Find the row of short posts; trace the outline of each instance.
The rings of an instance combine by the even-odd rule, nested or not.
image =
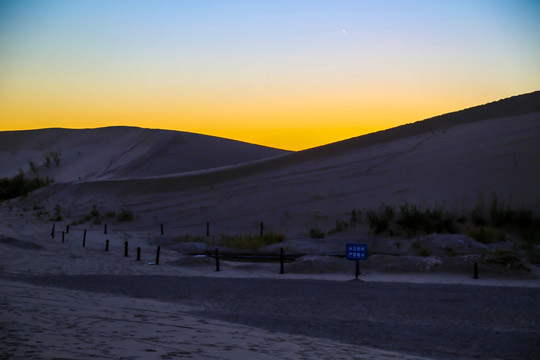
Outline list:
[[[280,247],[280,274],[284,274],[284,249]],[[219,252],[216,247],[215,251],[216,271],[220,271],[219,256]],[[475,261],[473,271],[473,279],[478,279],[478,263]],[[65,234],[69,233],[69,225],[67,225],[65,231],[62,231],[62,242],[65,243]],[[128,241],[125,241],[124,248],[124,256],[128,258]],[[160,251],[160,246],[157,247],[156,261],[155,265],[159,264]],[[88,231],[84,228],[82,246],[85,247],[86,239],[86,233]],[[208,237],[210,234],[210,224],[208,221],[206,224],[206,231]],[[262,221],[260,224],[260,230],[261,238],[263,235],[264,227],[264,223]],[[137,261],[140,261],[141,248],[139,246],[137,249]],[[51,236],[54,240],[55,232],[55,224],[53,224],[51,232]],[[109,241],[107,238],[106,243],[105,251],[108,252],[109,250]],[[164,234],[163,224],[160,224],[161,235],[165,235]],[[107,234],[107,224],[105,224],[104,229],[104,234]],[[359,272],[357,267],[356,274],[357,279]]]
[[[159,265],[160,252],[160,246],[158,245],[156,253],[156,259],[155,264],[158,265]],[[124,244],[124,257],[128,257],[128,241],[125,241]],[[136,261],[140,261],[141,257],[141,247],[137,247],[137,252]],[[106,247],[106,251],[108,251],[109,241],[110,240],[107,240]]]
[[[82,247],[85,247],[86,243],[86,236],[88,230],[84,229],[83,234]],[[157,246],[156,260],[155,264],[157,265],[159,264],[160,250],[160,246]],[[124,246],[124,256],[128,258],[128,241],[125,241]],[[66,230],[62,232],[62,243],[66,242],[65,241],[65,234],[69,232],[69,225],[67,225]],[[139,246],[137,249],[137,261],[140,261],[141,249]],[[105,250],[107,253],[109,250],[109,244],[110,242],[108,238],[106,241]],[[54,240],[55,230],[55,225],[54,223],[51,232],[51,236]],[[107,225],[105,225],[104,234],[107,234]],[[163,226],[162,229],[163,232]]]
[[[206,226],[206,236],[210,236],[210,222],[207,221]],[[260,236],[263,237],[264,233],[264,224],[262,221],[260,224]],[[53,240],[55,236],[55,224],[53,224],[51,232],[51,236]],[[160,224],[160,231],[161,235],[164,235],[164,229],[163,224]],[[108,230],[107,224],[104,224],[104,234],[107,234],[107,230]],[[66,228],[65,233],[69,235],[69,225],[67,225]]]
[[[282,247],[280,250],[280,274],[284,274],[284,250]],[[219,252],[217,248],[215,250],[216,267],[216,271],[220,271],[219,256]],[[128,257],[128,241],[125,241],[124,246],[124,257]],[[82,247],[85,247],[86,243],[86,236],[88,230],[84,229]],[[159,245],[157,249],[156,260],[156,265],[159,265],[160,247]],[[69,225],[67,225],[66,230],[62,232],[62,242],[66,241],[65,240],[65,233],[69,233]],[[262,238],[264,232],[264,224],[262,221],[260,224],[260,233]],[[206,231],[208,237],[210,234],[210,224],[208,221],[206,224]],[[137,249],[137,261],[140,261],[141,248],[139,246]],[[108,252],[109,250],[109,239],[106,240],[105,251]],[[54,239],[55,229],[55,223],[52,228],[51,233],[52,238]],[[160,229],[161,235],[164,235],[164,231],[163,224],[160,224]],[[104,226],[104,234],[107,234],[107,223]]]

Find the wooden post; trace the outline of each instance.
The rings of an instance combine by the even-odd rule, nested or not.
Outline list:
[[[476,261],[474,264],[474,273],[473,277],[474,279],[478,279],[478,264]]]
[[[109,250],[109,239],[106,240],[106,244],[105,251],[108,252]]]
[[[104,234],[107,234],[107,224],[104,224]]]
[[[62,243],[64,243],[64,235],[65,237],[64,233],[65,234],[63,230],[62,232]]]
[[[163,224],[160,224],[161,235],[165,235],[164,234]]]
[[[158,246],[157,249],[156,260],[155,264],[158,265],[159,265],[160,250],[160,246]]]
[[[71,226],[67,225],[66,228],[66,234],[70,233],[69,232],[69,227]]]
[[[263,233],[264,225],[262,221],[261,220],[260,227],[260,234],[261,238],[263,237]]]
[[[137,261],[140,261],[141,248],[139,247],[137,247]]]
[[[280,274],[284,274],[284,249],[282,248],[280,248]]]
[[[215,250],[216,267],[216,271],[220,271],[219,260],[219,253],[217,247]]]
[[[52,227],[51,234],[52,239],[54,239],[55,233],[55,226],[54,222]]]
[[[206,226],[206,236],[208,237],[210,233],[209,231],[210,227],[208,226],[210,226],[209,221],[207,221]]]
[[[127,257],[128,257],[128,241],[125,241],[125,250],[124,254],[125,252],[124,256]]]
[[[86,233],[87,231],[88,230],[84,229],[83,236],[83,241],[82,246],[85,247],[86,237]]]

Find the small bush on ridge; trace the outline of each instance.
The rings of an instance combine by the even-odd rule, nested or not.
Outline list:
[[[325,238],[325,232],[318,228],[311,228],[310,231],[310,238],[314,238],[318,239]]]

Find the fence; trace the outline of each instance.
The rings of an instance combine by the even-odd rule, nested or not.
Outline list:
[[[62,243],[69,241],[66,235],[76,232],[82,233],[82,237],[80,239],[82,248],[85,248],[87,244],[87,236],[89,236],[89,231],[84,227],[77,227],[66,225],[64,230],[61,231],[61,239]],[[103,235],[111,235],[111,233],[108,224],[103,224],[102,230],[94,228],[91,229],[94,236],[97,234],[102,238],[99,240],[93,240],[94,245],[98,241],[103,241]],[[279,274],[284,274],[284,264],[286,259],[289,260],[297,258],[295,256],[285,256],[283,248],[280,248],[280,254],[279,258],[280,266]],[[214,254],[208,252],[208,256],[215,258],[216,271],[221,271],[220,266],[220,256],[218,247],[216,248]],[[159,224],[159,227],[156,227],[155,237],[162,237],[166,235],[164,224]],[[150,251],[155,251],[155,262],[150,264],[160,265],[159,264],[161,245],[158,245]],[[263,221],[258,222],[258,231],[261,238],[264,236],[265,226]],[[129,241],[124,239],[124,248],[123,257],[129,257]],[[105,252],[110,252],[110,239],[107,238],[102,244]],[[121,227],[112,230],[117,233],[127,233],[131,228]],[[56,223],[53,223],[51,231],[51,237],[54,241],[57,232]],[[211,236],[210,229],[211,229],[209,221],[204,224],[207,238]],[[140,246],[136,248],[136,261],[140,261],[142,249]],[[222,224],[217,226],[218,229],[231,229],[232,227]],[[152,232],[146,232],[151,236]]]

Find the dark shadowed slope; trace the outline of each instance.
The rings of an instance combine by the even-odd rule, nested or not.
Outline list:
[[[306,150],[291,156],[301,158],[311,158],[314,156],[326,156],[360,148],[398,140],[409,137],[425,133],[431,133],[435,131],[447,129],[456,126],[483,120],[514,116],[532,113],[540,112],[540,91],[536,91],[528,94],[519,95],[466,109],[438,116],[424,120],[361,136]]]
[[[152,176],[160,176],[226,166],[287,154],[286,151],[220,138],[184,132],[126,127],[108,127],[106,128],[74,130],[70,129],[50,129],[0,132],[0,157],[2,164],[0,176],[12,176],[20,170],[29,171],[31,162],[36,166],[40,175],[48,175],[60,181],[125,178],[140,178]],[[47,155],[53,153],[59,155],[59,167],[53,159],[49,167],[44,167]]]

